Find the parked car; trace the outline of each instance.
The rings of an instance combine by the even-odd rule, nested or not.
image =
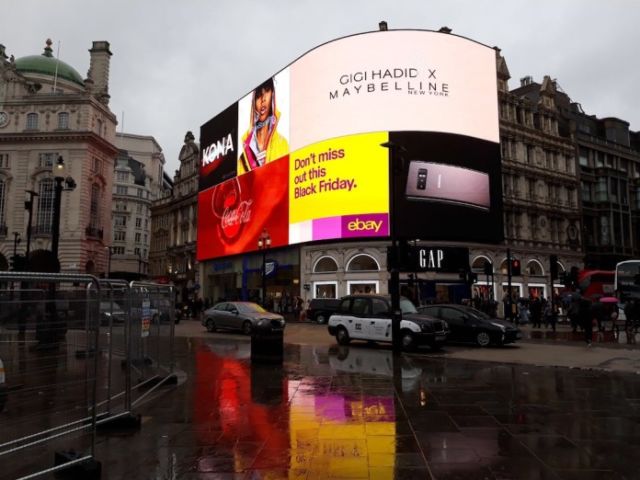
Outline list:
[[[100,301],[100,324],[103,326],[108,326],[111,319],[112,325],[119,324],[123,324],[126,319],[126,315],[123,309],[118,303],[109,301]]]
[[[7,390],[5,372],[4,366],[1,357],[0,359],[0,412],[2,412],[7,399]]]
[[[252,302],[247,302],[236,301],[232,302],[221,302],[208,309],[204,313],[202,323],[210,333],[220,329],[227,329],[238,330],[247,335],[251,334],[254,327],[263,325],[268,321],[273,331],[285,329],[285,321],[282,315],[269,312],[259,305]]]
[[[310,320],[322,324],[326,323],[329,319],[330,316],[338,310],[340,303],[340,299],[315,298],[310,301],[306,313],[306,317]]]
[[[340,300],[339,310],[330,317],[328,324],[329,333],[334,336],[339,344],[346,345],[353,339],[380,342],[392,342],[391,325],[392,313],[390,296],[365,294],[363,295],[351,295],[344,297]],[[402,313],[402,319],[400,325],[400,332],[402,345],[405,350],[410,351],[421,345],[428,345],[434,350],[442,347],[446,340],[449,332],[447,322],[437,319],[425,314],[418,313],[412,302],[401,296],[400,305]]]
[[[449,342],[474,343],[482,347],[490,345],[502,345],[514,342],[522,337],[521,331],[510,323],[494,318],[479,310],[468,306],[449,304],[420,306],[418,311],[443,320],[449,324],[451,332],[448,338]]]

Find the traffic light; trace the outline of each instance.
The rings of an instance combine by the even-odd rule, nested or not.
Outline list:
[[[521,274],[521,263],[519,259],[512,259],[511,262],[511,275],[514,276],[520,276]]]
[[[551,279],[552,281],[556,279],[558,279],[558,259],[557,255],[550,255],[550,271]]]

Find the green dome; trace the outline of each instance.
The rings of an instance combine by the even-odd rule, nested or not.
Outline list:
[[[32,73],[48,75],[55,78],[57,68],[57,76],[75,83],[84,87],[84,81],[78,72],[68,64],[53,57],[49,39],[42,55],[33,55],[20,58],[15,60],[16,69],[20,72],[25,73]]]

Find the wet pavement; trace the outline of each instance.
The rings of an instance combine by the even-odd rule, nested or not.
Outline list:
[[[184,374],[185,382],[156,396],[137,410],[142,416],[141,430],[97,435],[96,457],[102,464],[104,479],[399,479],[640,479],[640,375],[591,369],[508,364],[510,356],[534,363],[534,354],[550,360],[551,351],[559,358],[581,355],[583,365],[609,349],[548,344],[486,349],[456,347],[431,355],[428,350],[418,354],[394,356],[388,348],[362,345],[338,347],[328,342],[314,342],[308,326],[301,326],[296,338],[307,338],[308,344],[287,344],[283,365],[251,364],[249,339],[239,335],[217,334],[176,337],[177,366]],[[11,461],[51,467],[52,450],[42,448],[33,456],[12,457]],[[0,478],[15,466],[3,460]],[[64,448],[64,439],[51,447]]]
[[[189,375],[186,383],[145,405],[142,430],[130,436],[99,436],[96,457],[103,462],[103,478],[168,479],[328,479],[639,479],[640,437],[640,379],[637,375],[453,360],[442,357],[402,356],[395,363],[392,353],[384,348],[287,345],[284,366],[251,365],[248,342],[242,337],[235,341],[214,336],[209,339],[180,339],[179,366]]]

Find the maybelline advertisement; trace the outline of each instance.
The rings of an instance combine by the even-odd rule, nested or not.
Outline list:
[[[408,30],[367,33],[339,39],[315,48],[274,76],[268,78],[237,102],[201,127],[201,157],[197,256],[199,260],[257,250],[257,236],[267,227],[273,247],[324,240],[390,236],[392,226],[399,237],[429,239],[492,242],[502,238],[502,209],[497,87],[494,49],[455,35],[427,31]],[[390,142],[398,147],[394,152],[380,145]],[[388,177],[392,161],[393,181]]]

